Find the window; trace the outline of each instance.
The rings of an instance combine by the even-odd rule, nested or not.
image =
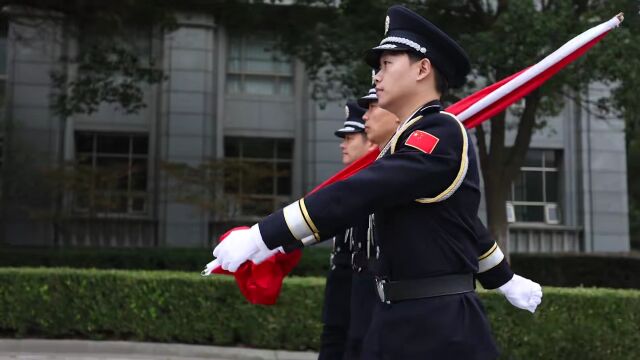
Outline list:
[[[152,59],[152,31],[149,27],[142,26],[126,25],[123,33],[117,33],[107,36],[94,28],[90,25],[86,24],[82,26],[78,39],[79,53],[81,55],[91,51],[95,51],[104,53],[100,55],[111,55],[111,58],[106,57],[105,60],[113,61],[115,56],[123,56],[119,51],[125,51],[129,55],[135,56],[141,66],[150,66]]]
[[[229,39],[227,70],[227,94],[240,94],[288,96],[292,96],[293,70],[293,64],[290,58],[275,49],[275,41],[246,36],[244,37],[233,37]]]
[[[291,200],[292,184],[293,139],[272,139],[258,138],[226,137],[224,141],[225,153],[225,158],[234,162],[237,166],[230,168],[234,173],[225,176],[225,193],[235,197],[237,204],[232,215],[238,217],[264,216],[288,204]]]
[[[560,174],[559,170],[560,158],[560,152],[555,150],[548,150],[530,149],[526,155],[525,162],[511,187],[508,198],[513,207],[515,215],[515,222],[532,222],[554,224],[560,223]]]
[[[77,184],[72,190],[74,194],[74,209],[82,212],[128,214],[148,214],[148,196],[147,192],[148,166],[148,136],[144,134],[123,134],[84,132],[77,132],[75,136],[77,172]]]

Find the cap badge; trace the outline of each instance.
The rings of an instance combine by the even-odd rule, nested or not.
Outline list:
[[[345,106],[345,117],[348,118],[349,116],[349,107],[347,106]]]

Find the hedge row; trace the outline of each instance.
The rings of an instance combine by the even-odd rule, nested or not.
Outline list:
[[[112,269],[167,270],[199,272],[211,259],[211,250],[200,248],[192,249],[178,248],[112,249],[78,248],[0,248],[0,266],[9,267],[62,267]],[[640,289],[640,276],[633,276],[640,273],[640,256],[568,254],[544,254],[536,255],[514,254],[511,257],[512,268],[518,273],[545,285],[569,287],[580,286],[590,286],[616,288],[633,288]],[[293,272],[293,276],[325,276],[328,270],[330,249],[326,247],[314,247],[305,250],[302,259]]]
[[[212,260],[212,249],[202,248],[45,248],[23,247],[2,247],[0,251],[0,267],[57,267],[136,270],[167,270],[200,272],[208,262]],[[325,276],[329,268],[329,259],[330,247],[315,247],[305,250],[304,255],[292,275],[299,276]]]
[[[549,286],[570,287],[582,286],[618,288],[625,289],[640,289],[640,255],[601,254],[511,254],[511,262],[513,270],[522,275]]]
[[[38,336],[56,338],[119,339],[243,346],[297,350],[317,349],[321,328],[320,315],[324,281],[318,278],[291,278],[286,281],[278,305],[269,307],[249,305],[240,295],[230,277],[201,278],[196,274],[169,272],[98,270],[0,268],[0,332],[6,336]],[[543,303],[535,315],[514,308],[495,292],[481,292],[495,334],[504,354],[503,359],[640,359],[640,291],[632,290],[545,288]]]

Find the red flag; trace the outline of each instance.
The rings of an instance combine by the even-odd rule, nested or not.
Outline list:
[[[250,261],[243,263],[234,273],[224,270],[220,267],[214,268],[211,273],[229,275],[233,275],[240,291],[251,304],[271,305],[275,304],[279,295],[284,277],[290,273],[292,269],[296,266],[302,254],[300,250],[296,250],[286,254],[278,253],[257,265]],[[249,227],[243,226],[234,228],[228,231],[220,237],[219,242],[222,242],[231,232],[241,229],[249,229]]]

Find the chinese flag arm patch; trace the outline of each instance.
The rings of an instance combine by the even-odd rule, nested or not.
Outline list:
[[[429,154],[433,152],[439,142],[439,138],[427,132],[419,130],[416,130],[409,136],[405,142],[405,145],[410,146],[423,152]]]

